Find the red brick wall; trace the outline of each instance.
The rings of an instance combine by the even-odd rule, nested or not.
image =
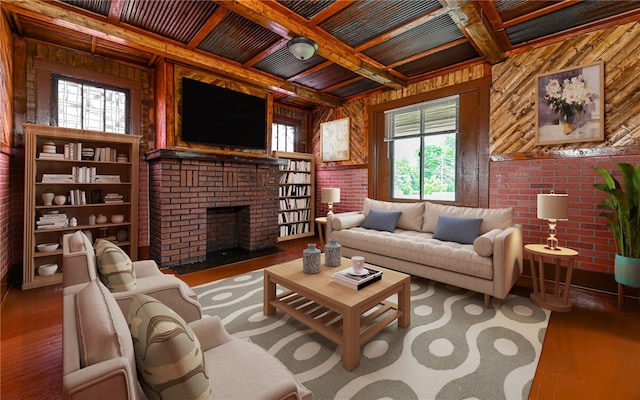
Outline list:
[[[279,205],[278,196],[279,178],[281,174],[277,163],[258,159],[247,162],[230,158],[217,160],[214,155],[194,157],[192,152],[186,159],[175,156],[162,156],[174,154],[170,151],[156,150],[150,157],[150,184],[149,193],[150,215],[150,257],[164,267],[187,264],[205,260],[207,247],[207,208],[220,207],[237,207],[248,206],[249,210],[250,227],[248,237],[248,250],[254,250],[277,245],[278,230],[277,217]]]
[[[598,157],[496,161],[490,162],[490,207],[515,207],[514,222],[523,225],[524,243],[542,243],[548,235],[548,225],[546,221],[537,219],[536,196],[540,193],[549,193],[552,189],[557,193],[567,193],[569,197],[569,221],[559,221],[557,228],[560,246],[573,248],[580,252],[575,264],[576,268],[602,272],[613,273],[613,261],[616,250],[612,235],[606,225],[606,219],[600,216],[599,204],[606,196],[592,186],[596,183],[601,183],[601,177],[592,169],[596,166],[603,167],[612,172],[621,182],[621,177],[616,164],[620,162],[627,162],[635,165],[638,161],[637,155],[623,157]]]
[[[12,240],[13,234],[12,229],[16,223],[12,220],[11,199],[11,191],[10,186],[11,176],[9,167],[11,158],[7,154],[0,152],[0,277],[4,277],[7,273],[14,260],[12,254]]]
[[[321,203],[321,188],[340,188],[341,191],[339,203],[334,204],[334,212],[337,213],[362,210],[364,201],[368,194],[368,172],[367,167],[358,167],[360,168],[320,169],[316,169],[316,217],[322,216],[326,216],[328,209],[327,203]]]

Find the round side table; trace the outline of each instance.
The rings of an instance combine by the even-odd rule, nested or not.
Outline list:
[[[530,297],[533,303],[541,307],[560,312],[566,312],[571,310],[571,305],[569,302],[569,296],[574,260],[579,254],[576,250],[565,248],[559,248],[555,250],[549,249],[543,244],[529,244],[525,246],[525,251],[530,254],[532,279],[533,281],[533,292]],[[544,257],[549,257],[555,260],[555,268],[554,287],[552,293],[546,293],[545,286]],[[567,264],[567,268],[566,277],[563,290],[560,290],[560,269],[563,259]],[[537,259],[537,267],[538,271],[536,271],[536,257]]]

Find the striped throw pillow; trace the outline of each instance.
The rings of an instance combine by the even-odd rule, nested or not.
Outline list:
[[[98,272],[101,280],[108,289],[112,292],[120,292],[134,290],[136,286],[136,278],[132,262],[128,255],[121,248],[107,240],[98,240],[96,247],[96,259],[98,267]]]
[[[211,395],[209,379],[199,341],[190,327],[179,315],[162,303],[147,295],[135,294],[130,305],[128,315],[128,322],[133,342],[139,381],[148,399],[209,399]]]

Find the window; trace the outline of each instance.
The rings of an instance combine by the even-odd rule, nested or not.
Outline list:
[[[53,79],[54,111],[53,119],[57,126],[71,128],[92,130],[116,133],[129,133],[129,127],[127,123],[129,112],[129,90],[116,88],[85,81],[54,75]]]
[[[296,125],[278,122],[274,122],[272,125],[272,151],[281,151],[294,152],[296,148],[296,143],[297,131],[298,129]]]
[[[390,198],[395,199],[416,199],[425,200],[456,201],[456,161],[459,126],[459,95],[448,97],[385,111],[385,140],[389,144]]]

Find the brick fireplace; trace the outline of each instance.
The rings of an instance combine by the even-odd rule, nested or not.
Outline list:
[[[280,175],[279,166],[284,165],[286,161],[270,158],[256,158],[159,149],[147,153],[146,158],[149,163],[150,195],[150,257],[163,267],[169,267],[205,261],[208,252],[235,247],[239,247],[251,251],[276,246],[278,234],[278,186]]]

